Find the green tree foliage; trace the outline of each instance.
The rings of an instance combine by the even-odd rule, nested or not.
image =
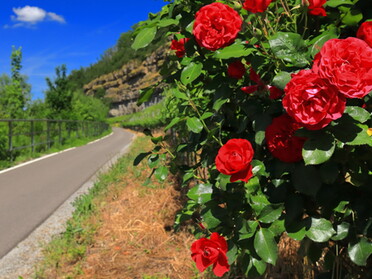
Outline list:
[[[56,76],[53,81],[48,77],[46,80],[48,87],[49,87],[45,93],[46,94],[45,101],[47,105],[50,109],[50,113],[49,118],[56,119],[61,119],[65,118],[70,114],[72,107],[72,99],[73,95],[68,85],[66,70],[67,71],[66,65],[56,66],[55,73],[56,71]]]
[[[21,48],[17,49],[13,47],[11,55],[11,78],[4,74],[0,78],[0,106],[1,110],[0,117],[5,118],[21,118],[25,116],[24,110],[26,105],[30,98],[30,94],[31,86],[27,82],[27,78],[21,74],[22,64],[22,52]]]
[[[72,104],[72,108],[71,119],[83,120],[87,120],[104,121],[108,114],[109,109],[107,105],[106,105],[100,100],[91,96],[87,96],[80,91],[76,91],[73,95]]]

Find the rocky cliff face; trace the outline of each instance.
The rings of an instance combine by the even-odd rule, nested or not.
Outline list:
[[[135,105],[139,96],[139,90],[156,84],[161,78],[159,71],[165,59],[167,48],[161,47],[142,62],[136,61],[132,61],[124,65],[121,69],[102,76],[92,81],[84,86],[84,92],[88,95],[95,95],[103,91],[105,97],[111,100],[110,116],[116,116],[133,113],[143,109],[145,107],[161,101],[161,89],[157,88],[153,97],[150,101],[140,106]]]

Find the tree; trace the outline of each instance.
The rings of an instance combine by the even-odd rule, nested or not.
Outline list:
[[[56,78],[52,81],[50,78],[46,78],[47,86],[48,84],[49,89],[45,92],[46,96],[45,100],[47,105],[51,110],[49,117],[52,118],[68,118],[68,116],[71,111],[73,94],[69,87],[68,82],[66,71],[67,71],[66,65],[56,66],[55,70],[56,74]]]
[[[24,117],[24,109],[26,104],[30,98],[30,94],[31,86],[26,82],[27,78],[20,73],[22,66],[22,48],[17,49],[13,46],[11,57],[11,75],[10,79],[7,75],[3,75],[0,79],[0,105],[3,109],[2,108],[3,113],[2,117],[11,118],[20,118]]]

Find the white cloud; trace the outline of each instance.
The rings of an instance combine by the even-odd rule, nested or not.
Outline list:
[[[51,21],[56,21],[62,23],[66,23],[64,18],[62,16],[58,15],[57,14],[52,12],[48,12],[47,15],[48,19],[53,20]]]
[[[15,15],[11,15],[11,19],[16,23],[12,25],[5,25],[4,28],[14,28],[23,26],[24,27],[34,27],[37,23],[45,21],[55,21],[61,23],[66,23],[64,17],[53,12],[48,12],[41,8],[33,6],[28,6],[28,5],[23,7],[13,8],[13,11]]]

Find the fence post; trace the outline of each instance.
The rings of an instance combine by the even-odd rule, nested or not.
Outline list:
[[[59,134],[59,144],[62,145],[62,131],[61,127],[62,121],[59,121],[58,124],[58,128],[59,132],[58,130]]]
[[[8,134],[9,146],[10,160],[12,163],[13,159],[12,152],[13,147],[12,142],[13,128],[12,121],[9,121],[8,124]]]
[[[31,148],[33,154],[34,152],[34,148],[35,150],[34,145],[34,122],[32,119],[30,123],[31,127],[30,125],[31,140]]]
[[[47,147],[49,150],[51,146],[50,143],[50,124],[49,120],[46,120],[47,126]]]

